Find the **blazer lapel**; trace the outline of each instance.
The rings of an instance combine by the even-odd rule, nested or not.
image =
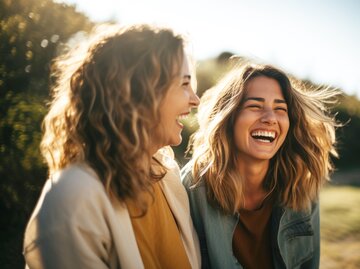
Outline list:
[[[187,194],[185,189],[181,182],[180,177],[180,173],[178,165],[173,161],[172,167],[169,169],[164,177],[160,182],[161,187],[169,205],[179,229],[182,240],[192,268],[200,268],[200,256],[199,243],[198,238],[191,219],[189,203]]]

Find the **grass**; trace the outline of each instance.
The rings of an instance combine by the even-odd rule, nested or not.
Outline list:
[[[351,269],[360,268],[360,188],[356,187],[342,186],[331,186],[323,189],[320,196],[321,226],[321,252],[320,269],[326,269],[344,268]]]

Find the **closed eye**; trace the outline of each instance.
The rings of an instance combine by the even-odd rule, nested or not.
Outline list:
[[[256,104],[252,104],[245,107],[250,108],[259,108],[260,110],[261,106],[261,105]]]
[[[276,107],[275,110],[279,110],[282,111],[287,112],[287,108],[283,107]]]

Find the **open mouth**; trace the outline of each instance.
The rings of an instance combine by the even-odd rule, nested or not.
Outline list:
[[[272,131],[253,131],[251,134],[252,137],[257,140],[261,142],[263,142],[270,143],[274,141],[276,137],[276,132]]]
[[[177,121],[179,122],[183,121],[188,117],[189,113],[186,113],[182,114],[177,117]]]
[[[186,119],[188,115],[189,114],[182,114],[178,116],[177,119],[178,120],[180,121]]]
[[[189,113],[185,113],[180,115],[176,118],[177,123],[182,127],[184,126],[184,120],[188,117]]]

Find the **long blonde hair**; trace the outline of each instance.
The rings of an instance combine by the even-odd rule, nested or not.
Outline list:
[[[150,152],[151,132],[159,120],[159,106],[169,87],[178,80],[184,55],[183,38],[169,29],[153,27],[148,25],[135,25],[121,28],[108,25],[98,29],[84,46],[80,46],[54,61],[54,75],[56,82],[52,90],[53,98],[49,111],[43,123],[44,133],[40,149],[49,166],[50,174],[72,163],[85,162],[93,168],[104,185],[107,192],[122,201],[129,198],[137,201],[139,192],[149,189],[149,181],[158,177],[152,168],[154,163]]]
[[[337,124],[328,111],[328,105],[333,104],[338,93],[336,89],[326,88],[318,89],[305,87],[305,84],[295,79],[289,79],[285,73],[276,68],[266,65],[256,65],[247,63],[234,69],[217,85],[205,92],[202,98],[198,111],[199,130],[191,137],[191,145],[193,152],[193,164],[194,186],[202,180],[206,183],[209,201],[215,203],[228,213],[235,213],[244,202],[243,188],[243,182],[237,172],[236,167],[236,151],[233,128],[236,116],[243,103],[248,81],[259,76],[264,76],[274,79],[279,83],[288,106],[290,125],[288,133],[283,145],[272,159],[264,183],[264,187],[269,190],[274,189],[280,204],[295,210],[306,210],[312,202],[317,199],[320,188],[328,177],[332,167],[330,154],[338,156],[334,147],[335,141],[335,128]]]

